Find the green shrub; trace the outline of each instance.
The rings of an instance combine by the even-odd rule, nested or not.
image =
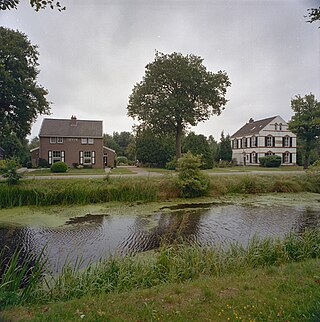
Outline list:
[[[281,163],[281,157],[276,155],[269,155],[271,156],[267,156],[259,158],[260,164],[263,167],[280,167]]]
[[[64,162],[58,161],[60,162],[53,163],[50,168],[51,170],[51,172],[56,173],[65,173],[67,171],[68,167],[68,165]]]
[[[38,167],[43,168],[49,168],[49,164],[47,160],[42,158],[39,158],[38,161]]]
[[[202,196],[206,194],[209,188],[209,178],[203,174],[200,170],[201,164],[201,156],[195,156],[190,152],[187,153],[178,160],[178,170],[179,172],[177,184],[180,189],[181,193],[180,192],[181,197],[189,198]]]
[[[123,156],[119,156],[118,158],[117,156],[117,165],[128,165],[128,161],[127,157]]]
[[[175,156],[172,160],[166,163],[165,168],[168,170],[175,170],[177,165],[176,159]]]
[[[0,174],[2,174],[4,178],[6,178],[8,185],[12,185],[17,184],[20,179],[22,176],[21,174],[17,173],[17,171],[20,166],[19,162],[15,159],[12,159],[8,160],[1,160],[0,163]]]

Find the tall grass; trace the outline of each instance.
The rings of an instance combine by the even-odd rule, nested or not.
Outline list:
[[[67,300],[80,297],[89,294],[129,291],[138,288],[146,288],[167,283],[180,282],[197,278],[201,276],[217,276],[231,272],[241,272],[246,269],[308,259],[320,257],[320,229],[306,230],[301,235],[292,233],[287,235],[282,239],[268,238],[264,239],[252,238],[246,247],[236,243],[228,245],[228,247],[202,247],[198,245],[189,245],[183,242],[179,242],[169,245],[164,244],[152,255],[148,257],[117,257],[90,265],[85,271],[78,271],[66,266],[63,273],[54,279],[49,290],[46,294],[46,300]]]
[[[144,178],[109,178],[108,180],[94,179],[25,180],[16,186],[9,186],[2,182],[0,184],[0,208],[4,208],[28,205],[42,206],[53,205],[84,204],[114,201],[130,202],[137,201],[142,201],[147,202],[161,199],[176,198],[180,195],[180,190],[176,183],[176,178],[172,177],[150,178],[152,177]],[[286,175],[282,176],[262,175],[210,176],[210,186],[208,194],[213,195],[223,195],[233,193],[250,194],[259,193],[282,192],[315,192],[320,193],[320,174],[317,172],[301,175]]]
[[[55,205],[80,204],[84,204],[115,201],[155,201],[157,198],[157,192],[156,185],[148,179],[127,180],[121,179],[110,183],[102,180],[51,180],[49,181],[35,180],[31,182],[26,181],[17,186],[10,187],[4,184],[0,184],[0,208],[4,208],[28,205],[42,206]]]
[[[4,247],[0,253],[0,308],[11,305],[20,304],[28,301],[35,296],[35,292],[39,289],[39,286],[43,279],[44,268],[45,264],[43,250],[36,256],[23,254],[22,250],[17,249],[10,255],[5,253],[9,253],[8,248]]]

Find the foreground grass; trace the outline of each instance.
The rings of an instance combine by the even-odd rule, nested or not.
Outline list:
[[[203,171],[208,173],[221,172],[249,172],[253,171],[257,172],[261,171],[265,172],[266,171],[275,172],[273,171],[279,172],[283,172],[283,173],[295,171],[304,171],[303,167],[301,166],[282,166],[274,168],[270,168],[257,166],[234,166],[230,167],[226,167],[222,168],[216,167],[212,169],[208,169]]]
[[[320,259],[314,259],[295,263],[290,263],[258,269],[249,269],[236,274],[232,273],[217,277],[203,277],[183,283],[174,283],[143,290],[135,290],[123,293],[102,294],[89,294],[79,299],[42,305],[35,305],[23,307],[16,307],[2,311],[3,319],[10,321],[154,321],[158,320],[163,321],[320,321]]]

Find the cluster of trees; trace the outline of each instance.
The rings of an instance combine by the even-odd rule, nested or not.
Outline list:
[[[173,161],[173,168],[175,165],[176,154],[175,147],[175,137],[171,135],[161,135],[153,133],[150,129],[133,133],[127,132],[114,132],[113,135],[104,134],[104,144],[110,148],[114,149],[118,156],[124,156],[133,163],[137,160],[141,163],[147,165],[159,167],[164,167],[169,163]],[[229,134],[225,136],[223,131],[219,143],[211,136],[207,137],[201,134],[197,134],[191,132],[187,134],[183,133],[181,141],[181,149],[182,153],[192,152],[192,154],[201,156],[202,168],[211,168],[221,160],[223,161],[230,162],[232,158],[232,153]]]

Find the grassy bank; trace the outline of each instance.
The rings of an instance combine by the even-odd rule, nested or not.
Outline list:
[[[211,248],[187,245],[183,243],[163,246],[153,254],[133,257],[115,258],[95,264],[82,272],[67,267],[61,275],[55,278],[44,288],[35,289],[24,303],[29,306],[8,308],[3,314],[5,318],[12,320],[57,321],[86,319],[92,321],[150,320],[193,321],[205,320],[224,321],[229,320],[286,321],[310,321],[320,313],[320,247],[320,230],[312,230],[299,235],[290,234],[283,239],[252,239],[247,248],[233,243],[227,248]],[[12,295],[10,291],[1,298],[8,299]],[[5,291],[6,284],[0,290]]]
[[[204,277],[181,284],[174,283],[143,290],[135,290],[124,293],[98,294],[91,294],[79,299],[42,305],[37,305],[11,308],[2,312],[4,320],[13,321],[168,321],[302,321],[314,322],[319,321],[320,303],[319,273],[320,259],[256,269],[250,269],[240,274],[233,274],[217,277]]]
[[[129,202],[139,201],[146,202],[175,198],[179,197],[179,190],[176,185],[176,180],[174,176],[165,176],[161,177],[124,177],[118,178],[106,177],[106,179],[76,179],[42,180],[30,179],[21,181],[18,186],[8,186],[4,181],[0,182],[0,208],[4,208],[28,205],[44,206],[51,205],[86,204],[98,203],[114,201]],[[228,175],[224,176],[210,176],[210,188],[208,194],[210,196],[218,196],[237,193],[246,194],[278,192],[315,192],[320,193],[320,173],[308,173],[301,175],[291,175],[287,174],[274,176],[270,175],[242,175],[232,176]]]

